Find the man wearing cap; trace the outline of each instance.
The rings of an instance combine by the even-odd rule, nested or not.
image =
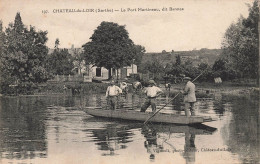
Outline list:
[[[137,81],[132,84],[133,86],[134,91],[136,92],[142,89],[142,85],[141,82]]]
[[[145,112],[150,105],[151,105],[153,113],[154,112],[156,112],[156,97],[160,95],[162,93],[163,93],[161,89],[157,87],[155,82],[153,81],[155,80],[149,80],[149,85],[146,89],[145,87],[144,93],[145,93],[147,97],[145,102],[143,106],[141,108],[141,112]]]
[[[106,92],[106,96],[108,104],[111,104],[109,105],[113,108],[111,109],[114,110],[116,109],[117,97],[118,95],[122,93],[122,90],[117,86],[116,86],[114,81],[112,80],[110,83],[110,87],[109,85]]]
[[[183,94],[184,94],[185,111],[185,115],[188,116],[193,115],[191,116],[195,115],[194,109],[194,105],[196,101],[195,90],[195,86],[190,80],[192,79],[189,77],[184,77],[184,82],[186,83]]]
[[[120,88],[125,96],[127,95],[128,91],[128,86],[126,82],[120,82]]]

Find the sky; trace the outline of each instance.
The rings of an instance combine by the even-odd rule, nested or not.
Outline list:
[[[212,49],[221,47],[221,42],[225,32],[231,23],[235,23],[240,16],[248,17],[248,6],[245,4],[252,4],[253,0],[159,0],[43,0],[0,0],[0,18],[3,22],[3,26],[7,27],[9,23],[14,21],[16,13],[20,12],[23,23],[28,27],[31,25],[36,27],[37,30],[48,31],[48,41],[46,44],[49,48],[53,48],[57,37],[60,41],[60,47],[65,48],[69,48],[73,45],[76,47],[80,47],[84,44],[90,41],[90,38],[102,21],[107,21],[117,23],[120,25],[124,25],[129,34],[130,39],[136,44],[144,46],[147,52],[161,52],[162,50],[171,51],[182,51],[205,48]],[[82,10],[93,9],[94,12],[56,12],[60,9]],[[148,8],[153,9],[157,9],[160,11],[137,11],[141,8],[144,9]],[[108,9],[108,12],[96,12],[97,11]],[[174,10],[170,11],[170,8],[180,9],[182,10]],[[163,12],[163,8],[168,10]],[[47,9],[48,13],[44,13]]]

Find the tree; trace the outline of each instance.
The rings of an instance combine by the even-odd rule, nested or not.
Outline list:
[[[134,57],[134,63],[132,64],[137,64],[135,65],[140,66],[142,61],[142,58],[145,52],[145,48],[143,46],[139,45],[135,45],[134,47],[135,47],[134,55],[133,59]]]
[[[44,65],[46,57],[48,50],[46,45],[47,37],[47,31],[36,31],[32,25],[29,29],[25,28],[21,18],[20,13],[17,13],[15,19],[14,24],[11,22],[5,32],[4,52],[2,53],[1,60],[4,64],[1,66],[1,70],[5,72],[6,75],[13,77],[13,80],[8,82],[6,81],[1,84],[2,87],[3,83],[6,88],[7,83],[17,83],[21,87],[29,87],[33,84],[44,82],[48,79],[48,74],[45,69]]]
[[[5,33],[3,31],[2,21],[0,19],[0,54],[2,57],[1,53],[2,55],[5,41]]]
[[[212,68],[213,71],[212,76],[216,77],[220,77],[224,80],[231,80],[236,78],[239,77],[239,73],[235,70],[233,68],[230,64],[228,60],[225,58],[221,58],[217,60],[216,60]]]
[[[122,68],[122,67],[131,65],[137,54],[142,53],[136,50],[143,50],[139,48],[135,48],[133,41],[129,38],[128,33],[124,26],[121,26],[116,23],[110,22],[102,22],[97,28],[94,32],[94,34],[90,37],[91,41],[83,45],[84,52],[86,64],[92,64],[98,67],[104,67],[109,70],[109,76],[111,76],[111,68],[116,69]]]
[[[159,80],[162,79],[163,75],[164,77],[164,68],[162,62],[159,60],[154,60],[152,61],[147,61],[144,63],[143,63],[140,71],[143,73],[147,73],[151,74],[151,78],[155,80]]]
[[[0,19],[0,59],[2,59],[2,58],[4,51],[5,37],[5,33],[3,31],[2,22]],[[1,63],[2,60],[0,60],[0,64],[2,64],[2,61]],[[1,66],[0,68],[2,68]]]
[[[5,59],[4,61],[5,45],[4,46],[6,39],[5,33],[3,32],[2,21],[0,21],[0,60],[1,58],[0,63],[0,85],[1,83],[0,91],[1,93],[5,92],[5,90],[8,86],[8,85],[12,83],[13,79],[10,75],[8,71],[9,70],[4,69]]]
[[[58,47],[59,43],[59,39],[56,39],[55,44],[55,48],[53,52],[49,55],[47,60],[48,70],[51,74],[56,75],[67,75],[72,74],[72,70],[74,66],[73,63],[73,59],[71,55],[68,51],[68,49],[59,49]]]
[[[84,54],[79,50],[81,49],[76,49],[76,48],[72,50],[73,62],[74,66],[78,68],[79,72],[80,75],[81,73],[81,69],[84,67],[85,63],[84,58]]]
[[[203,71],[203,73],[198,80],[201,81],[211,81],[213,80],[212,69],[207,63],[200,63],[198,66],[198,70],[201,74]]]
[[[58,47],[60,44],[60,42],[58,38],[56,38],[55,43],[55,47],[53,48],[58,49]]]
[[[177,55],[176,58],[176,65],[181,65],[181,60],[180,55]]]
[[[258,66],[259,40],[258,27],[259,11],[258,2],[257,0],[253,3],[253,7],[249,7],[249,14],[248,18],[240,17],[236,23],[231,24],[229,28],[227,29],[222,43],[223,55],[232,64],[228,64],[233,67],[233,71],[238,71],[242,77],[247,77],[254,78],[258,77]]]

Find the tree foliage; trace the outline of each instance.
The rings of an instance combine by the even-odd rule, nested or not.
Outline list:
[[[68,52],[68,49],[60,49],[58,48],[59,44],[59,39],[56,39],[55,43],[55,47],[54,51],[50,54],[48,56],[47,60],[47,64],[48,72],[49,72],[53,75],[67,75],[72,74],[72,69],[74,68],[72,55]]]
[[[146,51],[144,47],[140,45],[135,45],[134,48],[134,58],[133,56],[134,62],[132,62],[138,66],[140,66],[142,61],[142,58],[145,52]]]
[[[1,67],[2,75],[12,77],[11,79],[7,80],[1,81],[1,88],[6,87],[10,84],[14,84],[15,83],[22,86],[29,84],[32,84],[44,82],[48,79],[48,75],[45,69],[44,64],[48,50],[46,45],[47,39],[47,31],[36,31],[35,27],[31,26],[29,29],[25,28],[21,18],[20,13],[17,13],[15,19],[14,23],[10,23],[8,27],[5,32],[5,37],[3,46],[1,49]]]
[[[249,6],[249,14],[248,18],[240,17],[236,23],[231,24],[229,28],[226,31],[222,45],[223,52],[222,55],[228,61],[228,65],[230,69],[235,70],[233,72],[237,71],[241,77],[247,77],[256,78],[258,74],[258,65],[259,41],[258,26],[259,12],[258,1],[254,1],[253,6]]]
[[[164,74],[164,69],[163,65],[160,60],[154,60],[152,61],[147,61],[143,64],[142,65],[141,69],[140,67],[140,72],[144,73],[148,73],[152,79],[156,80],[156,81],[161,79]]]
[[[73,63],[74,66],[78,68],[78,70],[79,74],[83,73],[81,71],[85,64],[84,55],[80,49],[75,49],[77,48],[73,49],[72,48]],[[86,67],[87,70],[89,67]]]
[[[181,60],[180,55],[177,55],[176,58],[176,65],[181,65]]]
[[[92,64],[99,67],[104,67],[109,70],[112,68],[117,69],[127,66],[131,65],[133,63],[133,59],[136,59],[136,62],[139,62],[140,55],[144,52],[144,48],[140,46],[135,46],[133,42],[129,37],[128,33],[124,26],[121,26],[116,23],[110,22],[102,22],[97,28],[94,32],[94,34],[90,37],[91,41],[83,45],[84,52],[86,64]]]

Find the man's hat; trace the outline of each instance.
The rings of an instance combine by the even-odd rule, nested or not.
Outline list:
[[[183,80],[191,80],[191,78],[189,77],[184,77]]]
[[[111,79],[110,84],[115,84],[115,82],[116,81],[112,80]]]
[[[150,154],[150,157],[149,157],[151,161],[154,161],[155,157],[155,155],[154,154]]]
[[[153,80],[149,80],[149,84],[152,84],[156,85],[155,81]]]

